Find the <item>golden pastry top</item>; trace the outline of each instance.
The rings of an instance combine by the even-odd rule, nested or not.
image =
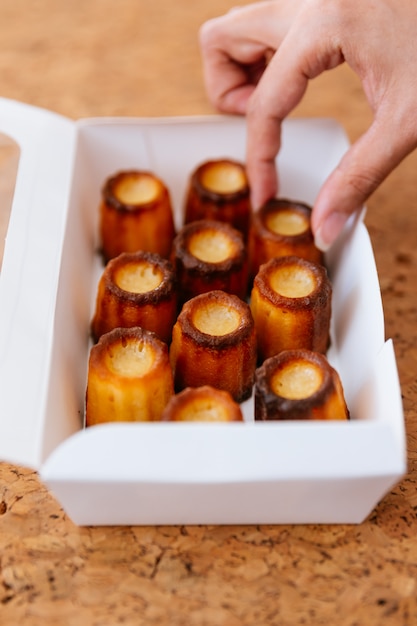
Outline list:
[[[266,214],[265,219],[266,227],[272,232],[279,235],[290,236],[298,235],[307,231],[310,229],[310,222],[307,214],[288,208],[277,207],[277,209]]]
[[[239,405],[232,397],[229,392],[207,385],[203,385],[198,387],[187,387],[172,397],[165,408],[162,418],[163,421],[178,421],[215,422],[236,422],[243,421],[243,415]]]
[[[240,312],[228,303],[222,300],[207,300],[204,304],[194,309],[192,320],[194,325],[197,330],[208,335],[217,336],[221,336],[229,334],[237,330],[241,324],[241,317]]]
[[[283,265],[277,266],[273,268],[269,275],[269,280],[271,288],[277,293],[285,297],[292,298],[298,298],[305,297],[312,293],[317,288],[317,280],[315,274],[307,267],[294,262]]]
[[[306,398],[317,392],[320,388],[323,382],[323,374],[322,370],[317,363],[305,360],[301,358],[292,360],[287,362],[272,375],[270,382],[271,389],[276,395],[293,400]]]
[[[191,236],[188,244],[189,252],[198,259],[207,263],[220,263],[231,257],[235,256],[237,252],[237,246],[235,241],[224,231],[212,227],[208,227],[202,230],[194,232]]]
[[[215,193],[222,194],[228,194],[235,193],[243,188],[247,188],[247,180],[245,172],[241,165],[232,161],[224,160],[207,162],[201,169],[200,174],[200,182],[205,188]]]
[[[164,277],[160,267],[146,259],[129,262],[124,265],[120,265],[116,270],[114,276],[115,283],[123,290],[133,293],[145,293],[156,289],[162,282]]]
[[[139,339],[130,338],[124,341],[118,341],[113,343],[111,347],[106,353],[106,364],[109,370],[115,374],[128,378],[141,377],[151,371],[155,361],[155,351],[150,343]]]
[[[141,172],[129,172],[118,178],[113,187],[113,193],[119,202],[125,205],[138,205],[147,204],[155,200],[161,192],[161,186],[159,180],[150,174]]]

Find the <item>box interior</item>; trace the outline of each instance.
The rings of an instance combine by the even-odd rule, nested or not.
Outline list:
[[[179,124],[176,120],[142,124],[80,124],[69,214],[75,222],[77,213],[83,218],[78,225],[78,240],[83,236],[83,242],[77,246],[86,256],[81,255],[75,260],[68,250],[71,273],[79,275],[86,266],[95,267],[86,281],[93,280],[93,285],[87,282],[80,287],[83,293],[92,295],[90,319],[94,305],[97,281],[103,269],[99,255],[90,256],[98,248],[98,209],[101,189],[106,178],[118,171],[135,167],[155,172],[165,181],[171,193],[177,229],[182,225],[183,205],[189,177],[195,166],[207,159],[224,156],[244,160],[245,132],[241,119],[216,120],[189,120]],[[384,342],[384,321],[376,269],[371,247],[361,214],[352,219],[338,245],[325,258],[334,289],[331,337],[331,348],[328,354],[329,359],[340,372],[347,397],[355,419],[370,418],[361,411],[355,410],[355,398]],[[279,169],[280,173],[280,195],[312,204],[319,188],[327,174],[331,171],[347,142],[342,130],[329,120],[312,123],[297,120],[285,126]],[[358,345],[367,345],[364,355],[358,352]],[[301,137],[309,149],[300,151]],[[79,272],[74,272],[74,263],[80,264]],[[70,233],[66,240],[75,241]],[[334,152],[328,150],[330,144]]]
[[[245,147],[245,126],[239,118],[203,119],[148,121],[144,123],[125,121],[109,123],[88,120],[79,123],[67,225],[63,253],[54,344],[57,362],[51,369],[57,381],[49,386],[53,395],[59,387],[59,381],[71,379],[69,372],[77,372],[75,396],[67,385],[58,396],[54,415],[59,410],[80,415],[85,387],[87,358],[80,363],[79,354],[85,354],[89,342],[88,329],[94,305],[97,282],[104,268],[98,253],[98,209],[101,189],[107,177],[118,171],[134,167],[153,171],[165,181],[171,193],[177,229],[182,225],[183,206],[189,175],[197,165],[207,159],[225,156],[243,160]],[[382,306],[376,269],[368,234],[362,222],[363,213],[351,220],[338,244],[326,258],[334,292],[330,350],[328,356],[341,375],[353,420],[377,419],[376,407],[358,400],[364,397],[364,384],[370,384],[373,366],[384,344],[384,326]],[[330,120],[290,120],[284,128],[283,145],[279,164],[281,196],[312,203],[322,182],[334,166],[348,143],[342,129]],[[244,403],[245,419],[250,422],[253,418],[253,398]],[[62,352],[67,353],[68,373],[58,373]],[[66,312],[75,306],[75,314],[70,320]],[[308,149],[300,150],[301,141]],[[65,349],[60,344],[65,341],[67,345]],[[53,406],[52,397],[47,406]],[[61,421],[68,421],[64,414]]]

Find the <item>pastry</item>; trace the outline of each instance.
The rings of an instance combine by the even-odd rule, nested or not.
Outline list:
[[[139,251],[134,253],[123,253],[109,261],[100,279],[97,294],[95,311],[91,326],[92,334],[95,341],[103,334],[117,327],[125,327],[140,326],[148,330],[153,331],[164,341],[169,343],[177,312],[177,293],[175,275],[171,262],[157,254]]]
[[[169,256],[174,235],[174,223],[170,195],[164,183],[150,172],[142,171],[123,171],[107,179],[102,191],[102,201],[100,207],[100,234],[102,254],[106,262],[124,252],[131,252],[142,250],[159,253],[163,257]]]
[[[185,303],[178,317],[173,329],[170,357],[174,375],[175,388],[177,392],[187,387],[196,387],[207,385],[228,391],[238,403],[251,396],[256,362],[256,338],[254,324],[249,305],[236,296],[222,291],[216,290],[195,297]]]
[[[196,220],[207,219],[222,221],[229,223],[243,233],[246,239],[248,231],[251,212],[249,193],[249,186],[244,164],[230,159],[219,159],[204,162],[192,173],[186,198],[184,223],[188,223]]]
[[[86,426],[107,422],[159,421],[166,404],[174,392],[172,371],[170,365],[167,345],[158,339],[155,334],[138,327],[132,328],[118,328],[101,336],[99,342],[91,348],[88,369],[88,376],[86,396]]]
[[[216,422],[239,422],[243,421],[243,417],[241,409],[238,403],[234,401],[229,393],[207,385],[195,388],[188,387],[176,395],[172,396],[164,410],[162,416],[162,421],[170,421],[179,422],[183,421]]]
[[[325,267],[294,256],[273,258],[262,266],[255,278],[251,294],[251,308],[256,328],[259,360],[261,361],[283,350],[302,348],[325,353],[329,345],[332,288]]]
[[[248,271],[246,247],[241,232],[226,223],[212,220],[198,220],[185,225],[178,233],[174,239],[172,251],[172,260],[178,280],[182,302],[207,291],[220,290],[235,294],[244,299],[247,294]]]
[[[337,372],[329,363],[325,356],[319,353],[306,350],[288,350],[269,358],[256,370],[255,383],[255,420],[344,420],[349,419],[349,414],[340,377]]]
[[[253,279],[261,265],[273,257],[294,255],[316,263],[323,263],[323,254],[315,245],[310,223],[312,208],[303,203],[285,199],[271,199],[253,214],[250,226],[248,246],[250,265],[250,273]]]

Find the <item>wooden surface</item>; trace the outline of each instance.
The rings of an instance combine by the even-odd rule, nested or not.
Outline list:
[[[409,451],[409,474],[381,503],[365,522],[358,526],[142,527],[76,528],[29,469],[0,464],[0,624],[5,625],[65,624],[71,626],[117,624],[238,626],[242,625],[411,626],[417,623],[417,521],[416,517],[417,353],[416,245],[417,221],[417,154],[411,155],[369,200],[367,223],[374,244],[385,310],[387,336],[394,339],[403,394]],[[86,0],[2,0],[0,7],[0,95],[44,107],[73,118],[108,115],[164,116],[213,112],[204,93],[197,39],[198,26],[207,18],[224,12],[234,4],[228,0],[151,0]],[[370,115],[358,81],[345,66],[314,81],[295,116],[332,116],[343,123],[352,141],[368,126]]]

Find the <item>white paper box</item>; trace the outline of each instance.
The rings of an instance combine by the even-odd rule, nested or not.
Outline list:
[[[107,176],[125,168],[147,168],[158,174],[170,188],[178,226],[181,221],[183,197],[190,172],[205,159],[225,156],[245,159],[245,120],[226,117],[165,119],[100,119],[72,121],[49,112],[6,100],[0,100],[0,130],[19,143],[21,154],[0,282],[0,458],[35,468],[71,518],[78,524],[143,524],[360,523],[406,471],[405,433],[399,384],[392,342],[384,340],[384,321],[376,269],[369,238],[360,216],[349,221],[340,241],[326,259],[333,285],[332,347],[328,356],[341,375],[352,418],[349,422],[253,423],[253,400],[245,402],[245,424],[110,424],[83,430],[82,424],[89,345],[89,326],[100,266],[96,255],[100,190]],[[348,147],[344,132],[333,120],[289,120],[285,123],[279,165],[282,196],[312,203],[322,183]]]

